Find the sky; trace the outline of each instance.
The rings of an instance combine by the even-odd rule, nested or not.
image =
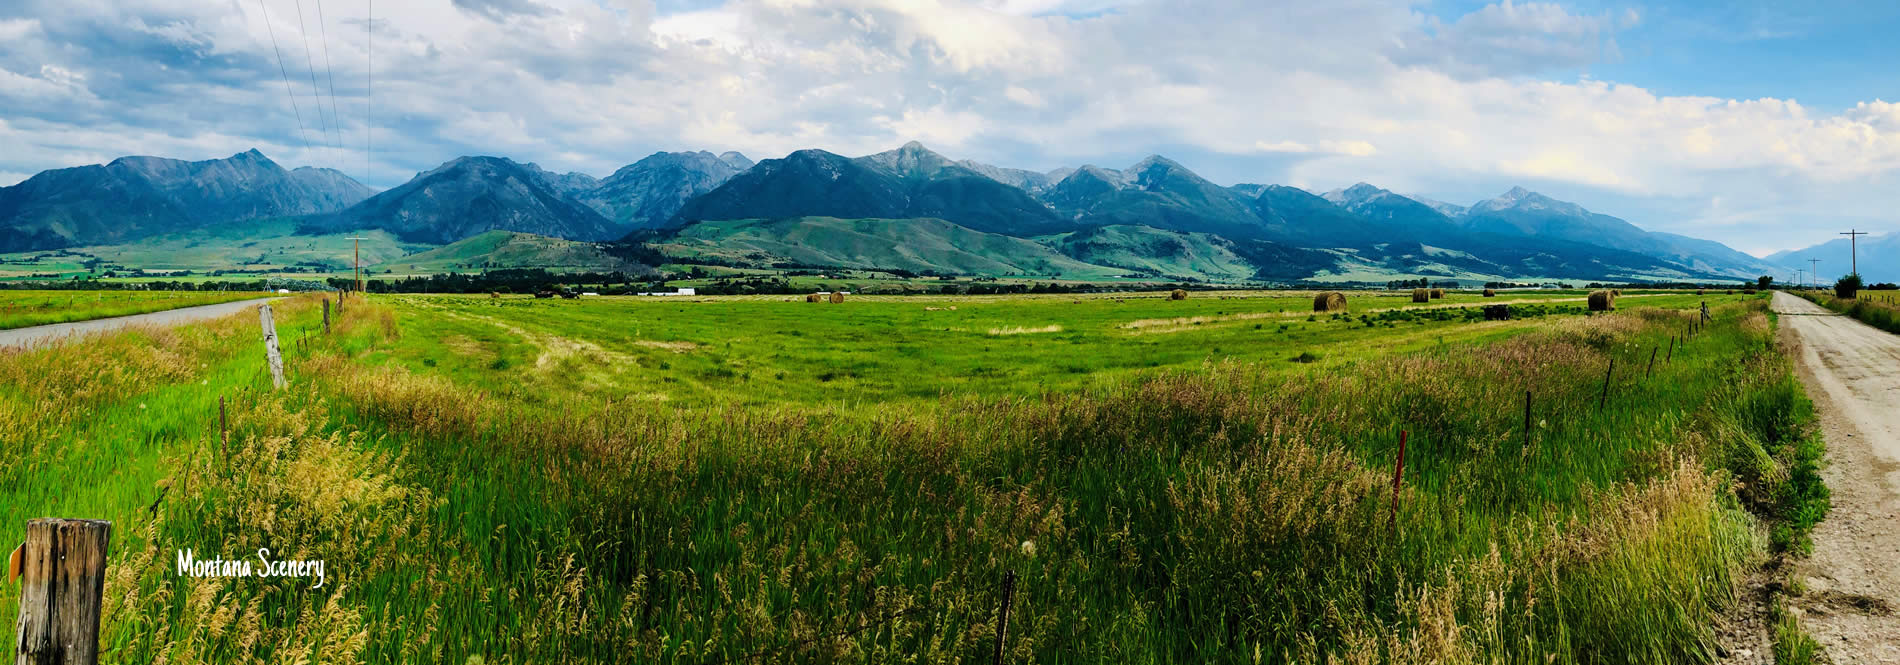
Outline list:
[[[811,147],[860,156],[917,140],[950,157],[1036,170],[1088,164],[1119,168],[1158,152],[1221,184],[1277,182],[1322,192],[1359,182],[1466,205],[1519,185],[1654,229],[1717,240],[1756,255],[1817,244],[1850,227],[1884,233],[1900,229],[1900,2],[1803,1],[1505,2],[1377,0],[479,0],[289,0],[12,0],[0,5],[0,186],[43,170],[104,162],[130,154],[209,160],[256,147],[285,166],[328,166],[382,189],[458,156],[486,154],[601,176],[659,150],[737,150],[760,160]]]

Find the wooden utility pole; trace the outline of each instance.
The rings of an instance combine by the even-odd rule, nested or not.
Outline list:
[[[283,366],[270,305],[267,303],[259,306],[260,320],[268,367],[271,372],[274,388],[281,389],[287,386],[283,374]]]
[[[110,521],[43,518],[27,522],[26,543],[20,548],[22,581],[15,665],[94,665],[98,662],[99,626],[111,530]]]
[[[1850,235],[1850,246],[1851,274],[1858,275],[1857,264],[1857,237],[1860,235],[1868,235],[1868,232],[1859,232],[1851,228],[1849,232],[1844,232],[1839,235]]]
[[[350,237],[349,239],[353,241],[354,255],[354,276],[355,288],[357,292],[363,292],[363,279],[360,262],[360,241],[368,238],[358,237]]]
[[[1810,281],[1810,286],[1814,286],[1819,282],[1818,273],[1818,263],[1819,259],[1814,258],[1810,258],[1811,268],[1808,273]]]

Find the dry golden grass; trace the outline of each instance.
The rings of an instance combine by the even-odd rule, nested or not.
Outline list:
[[[1051,325],[1036,327],[1005,327],[988,329],[987,334],[994,336],[1053,333],[1060,332],[1064,329],[1061,325]]]

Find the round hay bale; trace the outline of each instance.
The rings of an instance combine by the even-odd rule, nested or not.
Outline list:
[[[1743,292],[1744,295],[1753,295],[1757,293],[1757,290],[1751,288],[1749,289],[1744,289]]]
[[[821,302],[820,296],[815,293],[811,294],[807,294],[805,302],[810,303],[816,303]]]
[[[1619,289],[1610,289],[1611,296],[1619,297],[1622,295]]]
[[[1347,310],[1347,302],[1343,293],[1335,291],[1328,291],[1316,295],[1313,307],[1313,312],[1324,312],[1343,311]]]
[[[492,300],[501,298],[500,294],[496,292],[489,292],[489,298]]]
[[[830,293],[829,302],[833,304],[843,303],[845,300],[845,296],[844,292],[838,291],[834,291]]]
[[[1187,291],[1180,289],[1175,289],[1170,292],[1169,299],[1172,300],[1185,300],[1187,297]]]
[[[1706,295],[1707,290],[1700,288],[1696,290],[1696,294],[1699,295]]]
[[[1588,296],[1588,309],[1593,312],[1600,311],[1613,311],[1616,296],[1610,291],[1606,290],[1599,290],[1590,293]]]
[[[1428,303],[1431,297],[1429,290],[1420,288],[1421,289],[1413,289],[1411,294],[1413,303]]]
[[[1734,294],[1734,290],[1732,289],[1727,289],[1729,290],[1725,290],[1725,294],[1730,294],[1730,295]]]
[[[1430,299],[1442,299],[1446,297],[1446,293],[1443,289],[1435,288],[1430,290]]]
[[[1489,288],[1485,288],[1482,293],[1482,297],[1490,298],[1496,296],[1496,290]]]

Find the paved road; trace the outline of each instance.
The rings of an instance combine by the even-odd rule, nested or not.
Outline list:
[[[1809,630],[1838,663],[1900,663],[1900,565],[1900,336],[1882,331],[1792,295],[1777,292],[1773,302],[1784,338],[1796,345],[1796,361],[1808,393],[1819,409],[1828,448],[1828,465],[1823,474],[1832,494],[1832,512],[1814,531],[1814,554],[1797,568],[1797,579],[1808,588],[1796,605],[1804,611]]]
[[[132,326],[154,326],[167,327],[200,321],[220,318],[253,308],[272,298],[259,298],[247,300],[184,308],[127,316],[4,330],[0,330],[0,349],[29,349],[50,344],[71,336],[109,332]]]

